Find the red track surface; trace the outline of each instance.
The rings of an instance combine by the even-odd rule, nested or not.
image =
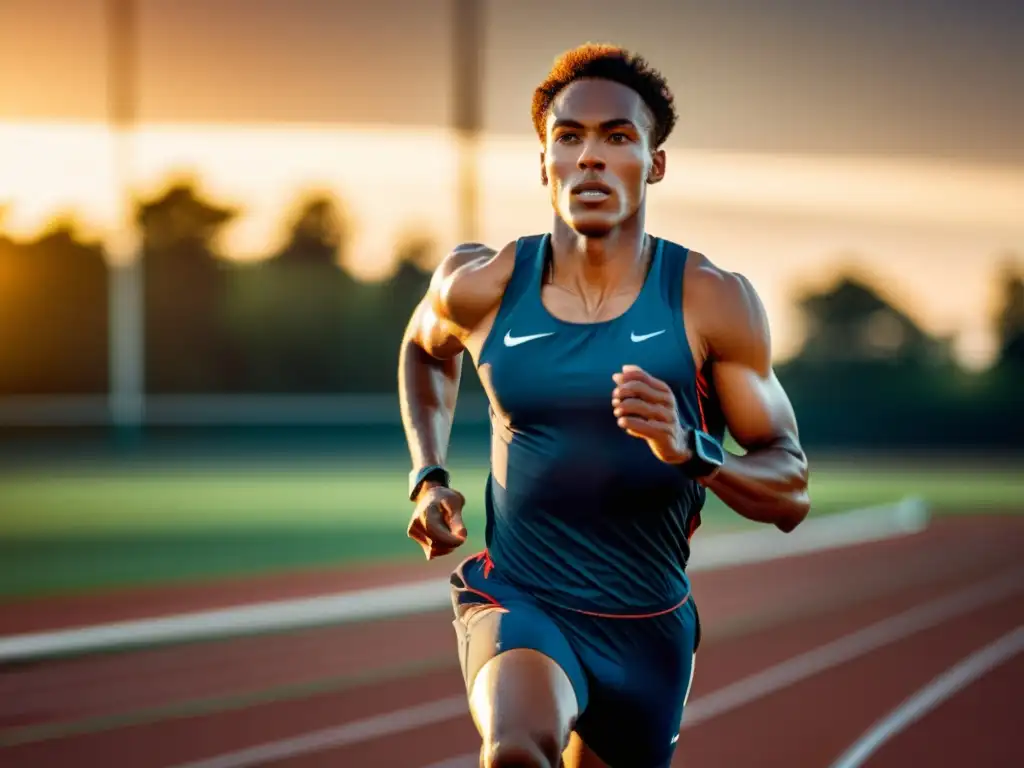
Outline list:
[[[0,766],[171,766],[392,713],[412,706],[463,694],[449,615],[433,614],[384,622],[0,668]],[[716,690],[863,628],[1022,565],[1024,518],[939,519],[929,531],[915,536],[787,560],[694,575],[694,590],[706,631],[690,702],[694,713]],[[1024,578],[1017,591],[805,677],[741,705],[684,726],[677,764],[695,768],[750,765],[825,768],[881,717],[957,662],[1024,622]],[[878,768],[912,765],[999,766],[1024,764],[1024,745],[1012,733],[1024,678],[1024,659],[1019,655],[983,676],[881,746],[868,765]],[[99,621],[299,595],[394,579],[393,573],[364,571],[356,583],[337,573],[261,580],[218,587],[2,606],[0,632],[7,633]],[[466,715],[377,737],[362,731],[347,746],[305,753],[264,765],[417,768],[474,751],[478,739]],[[453,563],[426,569],[437,576]]]

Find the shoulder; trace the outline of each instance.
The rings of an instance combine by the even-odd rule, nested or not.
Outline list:
[[[465,266],[472,265],[482,261],[492,260],[498,252],[493,247],[480,243],[464,243],[456,246],[444,257],[434,272],[433,279],[435,283],[445,280]]]
[[[498,249],[479,243],[464,243],[453,249],[442,261],[434,272],[431,282],[431,303],[435,313],[463,328],[470,329],[486,316],[500,301],[514,269],[516,245],[514,240]]]
[[[694,323],[711,359],[740,362],[767,373],[771,366],[771,342],[769,322],[764,306],[754,286],[745,275],[721,268],[702,253],[690,251],[684,285],[684,308],[688,321]]]

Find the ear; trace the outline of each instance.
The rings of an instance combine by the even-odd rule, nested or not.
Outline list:
[[[542,186],[547,186],[549,181],[546,169],[546,152],[542,149],[540,153],[540,173]]]
[[[664,178],[666,167],[666,153],[662,148],[654,152],[652,156],[652,164],[647,177],[648,184],[655,184],[659,182]]]

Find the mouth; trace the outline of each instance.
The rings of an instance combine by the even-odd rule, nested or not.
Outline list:
[[[584,202],[600,202],[606,199],[611,195],[612,191],[610,187],[598,181],[588,181],[580,184],[572,188],[571,192],[572,196]]]

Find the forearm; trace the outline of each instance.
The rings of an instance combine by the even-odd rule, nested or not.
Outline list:
[[[808,467],[806,457],[798,447],[781,444],[752,450],[741,456],[727,454],[726,461],[716,474],[706,483],[707,488],[714,493],[728,506],[741,515],[753,521],[772,524],[786,532],[793,530],[806,516],[810,504],[808,492]]]
[[[413,466],[444,465],[446,461],[461,375],[462,351],[444,359],[433,357],[414,341],[407,339],[403,344],[399,362],[399,390],[403,425]]]

